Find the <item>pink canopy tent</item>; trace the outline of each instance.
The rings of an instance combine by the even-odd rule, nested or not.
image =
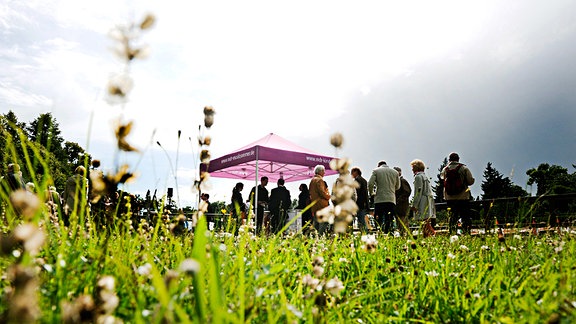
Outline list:
[[[277,135],[271,133],[261,139],[249,144],[226,155],[211,160],[208,167],[208,171],[211,177],[252,180],[256,181],[263,176],[267,176],[272,183],[276,182],[279,178],[283,178],[287,182],[306,180],[310,179],[314,174],[314,167],[317,165],[323,165],[326,169],[325,175],[332,175],[338,172],[331,170],[329,164],[333,157],[319,155],[309,150],[299,146]],[[204,164],[202,169],[207,170]]]

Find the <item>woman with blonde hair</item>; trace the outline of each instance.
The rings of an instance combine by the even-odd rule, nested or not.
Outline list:
[[[429,179],[425,173],[425,165],[423,161],[418,159],[416,159],[410,162],[414,176],[414,195],[411,207],[411,209],[414,213],[414,220],[422,222],[422,232],[425,237],[435,235],[435,231],[431,223],[436,219],[435,210],[435,206]]]

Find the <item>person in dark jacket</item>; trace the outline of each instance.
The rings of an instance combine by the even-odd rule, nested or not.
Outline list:
[[[291,206],[291,199],[289,190],[284,186],[285,180],[280,178],[277,183],[277,187],[271,190],[271,192],[268,206],[270,210],[271,216],[271,229],[272,233],[277,234],[285,225],[288,218],[288,211]]]
[[[398,166],[393,168],[399,173],[401,184],[400,189],[396,190],[395,194],[396,196],[396,204],[395,209],[398,229],[401,234],[407,234],[409,229],[409,222],[408,217],[410,206],[409,198],[411,194],[412,190],[409,183],[402,175],[402,170]]]
[[[369,202],[368,187],[367,180],[362,177],[362,170],[358,167],[353,167],[351,170],[351,175],[358,184],[359,185],[356,189],[356,203],[358,207],[358,211],[356,215],[357,219],[358,227],[362,233],[367,232],[366,216],[369,212]]]
[[[297,209],[302,210],[307,209],[305,208],[311,204],[310,193],[308,187],[305,183],[301,183],[299,187],[300,193],[298,199],[298,204]],[[301,217],[302,223],[302,229],[303,233],[308,234],[312,227],[312,212],[310,207],[305,212],[303,212]]]

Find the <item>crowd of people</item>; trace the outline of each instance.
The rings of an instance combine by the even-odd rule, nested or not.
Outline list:
[[[367,181],[362,175],[362,170],[358,167],[352,167],[350,173],[357,185],[353,197],[358,207],[355,217],[359,230],[363,232],[373,229],[389,235],[394,229],[394,221],[399,234],[409,234],[410,221],[420,224],[420,232],[425,236],[435,235],[436,219],[435,203],[430,178],[425,174],[426,165],[421,159],[414,159],[410,164],[413,175],[412,185],[403,177],[401,167],[389,167],[384,160],[379,161]],[[441,172],[440,177],[443,181],[444,195],[449,211],[449,233],[457,232],[457,223],[460,219],[463,233],[471,233],[470,203],[471,197],[469,186],[473,185],[475,180],[466,164],[461,164],[459,155],[454,152],[449,155],[449,163]],[[252,188],[247,203],[252,206],[256,221],[256,233],[261,234],[268,228],[269,233],[278,233],[286,224],[288,211],[291,207],[290,192],[284,187],[284,179],[279,179],[276,188],[272,189],[270,195],[267,189],[268,177],[261,177],[259,185]],[[314,169],[314,175],[307,186],[305,183],[300,184],[297,209],[305,211],[301,214],[303,233],[315,231],[321,236],[329,231],[329,223],[318,220],[317,213],[330,205],[332,196],[324,177],[326,171],[324,165],[317,165]],[[238,181],[232,192],[232,214],[237,220],[246,218],[247,207],[241,193],[244,185]],[[265,225],[265,209],[269,210],[269,226]]]
[[[389,234],[396,229],[401,234],[409,233],[411,221],[421,224],[421,233],[425,236],[435,235],[436,217],[435,204],[430,179],[425,173],[426,166],[422,160],[416,159],[410,162],[413,175],[412,187],[404,177],[400,167],[389,167],[384,160],[379,161],[367,180],[359,167],[352,167],[349,172],[355,183],[355,191],[352,197],[358,208],[354,216],[359,230],[364,233],[371,230]],[[293,209],[290,191],[285,186],[285,180],[281,177],[277,182],[277,186],[270,191],[266,188],[269,181],[268,177],[262,176],[259,184],[251,189],[248,199],[244,200],[242,193],[245,184],[239,182],[233,187],[231,202],[231,215],[240,225],[246,218],[249,205],[255,216],[255,230],[257,234],[267,233],[274,234],[280,233],[289,221],[289,211]],[[450,153],[448,165],[442,169],[440,176],[443,180],[444,196],[449,212],[448,226],[450,233],[455,233],[460,219],[463,233],[471,233],[470,203],[471,197],[469,186],[473,185],[475,180],[468,167],[460,162],[458,153]],[[300,214],[303,234],[308,234],[315,231],[320,235],[330,232],[330,224],[318,218],[318,212],[329,206],[333,197],[324,178],[326,171],[324,165],[317,165],[314,169],[314,175],[309,182],[300,184],[296,209],[304,211]],[[68,226],[70,215],[79,212],[82,206],[88,206],[87,169],[79,165],[66,182],[64,189],[60,195],[52,185],[46,193],[46,201],[54,211],[63,210],[63,222]],[[34,193],[34,183],[25,183],[18,163],[8,164],[7,172],[0,181],[0,188],[6,198],[15,190],[26,190]],[[203,193],[200,198],[208,205],[207,213],[208,221],[214,222],[215,211],[209,201],[209,194]]]

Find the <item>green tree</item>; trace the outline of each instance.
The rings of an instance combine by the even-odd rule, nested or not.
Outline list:
[[[70,171],[74,170],[76,166],[82,165],[86,166],[90,165],[91,161],[91,157],[78,143],[66,141],[64,144],[64,151],[66,154],[66,161],[61,161],[67,163]]]
[[[437,178],[434,183],[436,184],[432,187],[432,189],[435,194],[435,200],[434,198],[435,203],[439,203],[444,202],[444,195],[443,197],[444,187],[443,181],[441,178],[441,173],[444,168],[448,165],[448,158],[444,158],[444,159],[441,165],[438,170]]]
[[[26,128],[30,141],[40,144],[55,156],[58,160],[63,161],[67,159],[63,146],[64,140],[61,135],[59,125],[51,113],[44,113],[31,122],[29,124]]]
[[[499,171],[492,167],[492,163],[488,162],[487,166],[483,174],[484,180],[481,185],[481,188],[483,191],[482,199],[502,198],[511,197],[527,196],[528,194],[524,189],[517,185],[512,182],[509,177],[505,177]]]
[[[0,161],[2,169],[4,171],[9,163],[18,163],[22,165],[23,157],[23,149],[19,132],[26,136],[26,134],[23,130],[25,127],[25,123],[19,122],[17,117],[11,110],[7,113],[0,116]]]
[[[542,163],[536,168],[529,169],[526,173],[529,177],[528,181],[528,185],[537,184],[537,195],[552,194],[557,194],[572,193],[576,192],[576,173],[569,174],[568,169],[557,165],[550,165],[547,163]]]

